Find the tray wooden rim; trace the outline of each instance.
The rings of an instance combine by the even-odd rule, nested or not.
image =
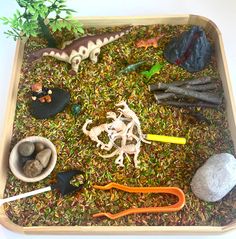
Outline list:
[[[215,23],[205,17],[191,14],[187,14],[183,15],[172,15],[148,16],[100,17],[78,17],[77,19],[84,23],[87,26],[106,26],[131,24],[135,25],[146,24],[144,25],[154,24],[196,24],[209,29],[213,32],[213,36],[217,41],[217,45],[216,49],[218,57],[218,65],[222,65],[219,70],[220,71],[221,79],[224,79],[223,85],[227,101],[227,112],[230,128],[234,129],[235,133],[231,131],[232,138],[236,138],[236,119],[235,103],[233,98],[232,87],[227,65],[221,34]],[[218,226],[215,227],[211,226],[52,226],[22,227],[12,222],[5,213],[3,206],[0,206],[0,223],[9,230],[20,233],[33,234],[115,234],[165,234],[183,234],[222,233],[236,228],[236,220],[228,225],[222,227]],[[7,176],[9,149],[11,139],[16,103],[17,93],[24,48],[24,43],[21,41],[17,41],[16,48],[9,91],[2,136],[0,142],[0,197],[2,198],[5,187]]]

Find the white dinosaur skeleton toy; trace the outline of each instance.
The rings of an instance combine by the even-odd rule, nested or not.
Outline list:
[[[137,169],[139,166],[138,156],[140,152],[141,142],[150,143],[143,138],[143,134],[141,130],[140,122],[137,116],[128,106],[124,100],[119,103],[115,106],[123,106],[123,109],[118,107],[120,114],[117,118],[116,112],[107,112],[106,117],[108,119],[112,119],[112,122],[99,125],[94,127],[89,131],[86,129],[88,124],[92,123],[92,120],[87,120],[85,124],[83,125],[82,129],[84,133],[89,136],[91,140],[97,142],[97,147],[102,147],[100,148],[108,151],[115,147],[115,151],[107,155],[99,155],[104,158],[109,158],[118,155],[115,162],[117,164],[120,166],[124,166],[123,162],[124,158],[124,153],[128,158],[130,154],[134,155],[134,164]],[[109,142],[106,144],[101,141],[98,137],[102,132],[106,132],[109,138]],[[121,145],[118,145],[117,141],[119,141]]]

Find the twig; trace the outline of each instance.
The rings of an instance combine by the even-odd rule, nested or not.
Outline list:
[[[210,83],[212,82],[212,78],[210,77],[202,77],[197,79],[185,81],[188,83],[186,84],[193,85],[198,85]]]
[[[155,92],[154,96],[158,103],[160,99],[161,100],[169,98],[177,96],[173,93],[159,93]]]
[[[158,104],[163,105],[172,106],[182,108],[192,108],[196,107],[209,108],[213,108],[219,110],[219,106],[215,104],[208,103],[202,102],[196,102],[192,103],[186,102],[170,101],[159,101]]]
[[[167,84],[159,82],[154,84],[152,84],[148,86],[150,91],[154,91],[162,89],[167,89],[167,86],[180,86],[188,84],[189,85],[198,85],[205,84],[213,82],[212,81],[211,77],[200,77],[202,78],[193,79],[189,80],[179,81],[172,82]]]
[[[189,96],[197,99],[212,103],[216,104],[220,104],[222,101],[222,97],[217,96],[216,94],[210,93],[204,93],[191,90],[187,90],[182,88],[173,86],[169,86],[166,92],[171,93],[180,94],[185,96]]]
[[[168,89],[169,86],[171,86],[171,84],[168,84],[160,82],[159,83],[153,84],[148,86],[150,92],[151,91],[164,90]]]
[[[212,90],[217,88],[217,84],[213,83],[207,83],[209,84],[199,85],[187,85],[183,87],[183,88],[191,90],[201,91],[205,91]]]

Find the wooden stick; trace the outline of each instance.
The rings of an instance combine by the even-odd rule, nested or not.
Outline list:
[[[154,84],[152,84],[148,86],[149,90],[150,91],[163,90],[168,88],[165,87],[170,86],[180,86],[188,84],[191,85],[197,85],[211,83],[212,80],[211,77],[203,77],[195,79],[181,81],[177,81],[169,83],[168,84],[164,83],[158,82]]]
[[[160,100],[166,99],[169,98],[177,96],[173,93],[155,93],[154,96],[158,103],[159,101]]]
[[[163,105],[172,106],[182,108],[191,108],[195,107],[210,108],[218,109],[219,111],[219,106],[215,104],[208,103],[202,102],[196,102],[192,103],[186,102],[170,101],[159,101],[158,104]]]
[[[168,89],[169,86],[171,86],[171,84],[161,83],[163,82],[158,82],[158,83],[151,85],[148,86],[150,92],[151,91],[164,90]]]
[[[212,103],[216,104],[220,104],[222,102],[222,98],[221,98],[215,94],[211,93],[204,93],[191,90],[187,90],[182,88],[173,86],[169,86],[167,90],[165,91],[168,92],[178,94],[185,95],[183,96],[188,96],[201,100]]]
[[[212,82],[212,78],[210,77],[202,77],[197,79],[191,80],[190,79],[187,83],[187,84],[192,85],[198,85],[210,83]]]
[[[207,83],[209,84],[199,85],[187,85],[183,87],[183,88],[191,90],[201,91],[205,91],[212,90],[217,88],[217,84],[213,83]]]

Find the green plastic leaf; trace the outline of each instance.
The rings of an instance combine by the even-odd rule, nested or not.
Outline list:
[[[27,5],[27,1],[22,0],[19,2],[17,1],[20,6],[22,7],[26,7]]]
[[[150,72],[148,71],[142,71],[141,74],[148,78],[150,77]]]
[[[3,16],[4,17],[0,17],[0,20],[5,21],[9,21],[9,19],[8,18]]]
[[[76,13],[76,11],[72,9],[65,8],[62,10],[67,12],[65,13]]]
[[[40,11],[39,14],[41,18],[45,18],[46,17],[46,13],[44,11]]]
[[[150,71],[151,75],[152,75],[160,71],[163,66],[162,64],[158,63],[156,64],[152,67]]]
[[[58,20],[58,24],[61,28],[65,28],[67,23],[63,20],[59,21]]]
[[[29,5],[28,8],[29,13],[33,15],[35,14],[35,11],[33,7]]]
[[[19,16],[22,14],[20,12],[17,8],[16,13],[16,15]]]
[[[55,26],[57,26],[57,30],[59,30],[59,32],[62,28],[62,23],[61,25],[60,21],[57,21],[57,25]]]
[[[77,28],[77,30],[79,33],[84,34],[84,29],[82,27],[78,27],[80,28]]]
[[[11,24],[13,28],[18,28],[19,27],[19,23],[17,17],[14,16],[13,20],[12,18],[11,20]]]
[[[57,29],[57,23],[55,20],[54,22],[50,22],[49,24],[52,29],[52,30],[54,33]]]
[[[9,22],[10,22],[8,18],[4,17],[1,17],[0,20],[3,21],[4,26],[5,25],[9,24]]]
[[[144,71],[140,73],[149,79],[154,75],[154,74],[159,73],[159,72],[162,68],[164,65],[164,64],[157,63],[148,71]]]
[[[39,13],[35,13],[32,17],[32,21],[33,19],[34,21],[37,20],[39,15],[37,14]]]
[[[53,32],[65,28],[76,33],[84,33],[82,26],[77,20],[69,21],[72,17],[72,13],[77,12],[73,9],[71,9],[66,6],[66,0],[17,0],[17,2],[21,8],[25,9],[24,14],[22,11],[18,10],[13,14],[12,18],[2,17],[0,19],[4,25],[8,25],[12,29],[5,33],[8,36],[12,36],[14,39],[23,36],[36,36],[40,33],[41,29],[39,23],[38,25],[39,18],[42,18],[46,26],[50,27]],[[60,13],[63,13],[63,19],[60,15]],[[59,18],[56,18],[58,14]],[[59,21],[60,18],[63,21]],[[46,23],[46,18],[48,20]]]
[[[66,5],[62,4],[63,5],[59,5],[59,6],[61,9],[66,7]]]

